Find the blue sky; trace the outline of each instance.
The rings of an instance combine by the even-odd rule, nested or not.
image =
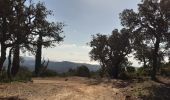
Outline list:
[[[91,62],[88,54],[91,48],[90,47],[89,48],[87,44],[91,39],[91,35],[98,33],[109,34],[110,34],[113,29],[116,28],[120,29],[121,27],[119,17],[119,13],[121,13],[124,9],[128,8],[129,9],[137,9],[137,4],[141,1],[139,0],[40,0],[38,1],[44,2],[48,9],[52,10],[54,15],[48,18],[51,21],[58,21],[63,22],[67,25],[64,29],[64,35],[66,36],[63,43],[62,43],[56,47],[55,48],[43,49],[43,55],[45,58],[49,58],[50,60],[61,61],[70,61],[88,63],[97,63],[95,62]],[[36,2],[39,0],[34,0],[32,1]],[[136,63],[136,62],[132,60],[132,61]]]

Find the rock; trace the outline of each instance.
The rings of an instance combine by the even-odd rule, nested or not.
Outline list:
[[[65,81],[68,81],[68,79],[65,79]]]

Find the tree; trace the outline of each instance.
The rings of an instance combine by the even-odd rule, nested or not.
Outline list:
[[[1,6],[0,13],[0,41],[1,49],[0,64],[0,71],[1,71],[6,58],[6,50],[8,46],[7,44],[10,42],[8,41],[10,38],[11,34],[9,32],[9,18],[12,16],[10,15],[14,13],[12,12],[13,6],[13,4],[11,0],[0,0],[0,8]]]
[[[163,9],[161,8],[159,0],[145,0],[140,4],[138,6],[138,12],[134,12],[131,8],[130,10],[128,9],[124,10],[120,15],[121,23],[124,27],[132,31],[134,38],[135,41],[137,41],[138,37],[138,36],[142,36],[141,40],[138,42],[141,42],[146,46],[150,48],[151,48],[152,54],[152,72],[151,77],[154,81],[156,78],[156,74],[158,66],[159,53],[162,48],[165,49],[167,48],[165,48],[168,44],[169,37],[170,35],[168,31],[169,26],[168,23],[168,19],[167,12]],[[134,42],[135,44],[133,45],[136,45],[136,43]],[[161,44],[161,48],[160,46]]]
[[[30,4],[26,3],[27,0],[0,0],[0,5],[3,9],[0,9],[0,43],[1,47],[0,68],[0,72],[1,70],[4,62],[6,58],[6,51],[9,47],[10,50],[8,58],[9,59],[8,72],[9,76],[15,76],[17,73],[20,67],[20,52],[31,51],[32,53],[36,53],[36,65],[40,67],[41,67],[41,53],[42,47],[52,47],[56,45],[53,43],[58,43],[63,40],[64,37],[59,33],[63,33],[63,28],[64,24],[59,22],[57,23],[47,21],[47,17],[52,14],[51,11],[47,10],[43,3],[37,3],[36,6],[30,0]],[[38,69],[36,66],[36,71],[38,71]],[[13,57],[13,60],[11,60],[11,57]]]
[[[77,67],[76,71],[76,75],[80,76],[81,77],[90,77],[90,72],[88,68],[89,67],[87,67],[83,65],[82,65],[78,67]]]
[[[90,52],[90,56],[92,60],[99,61],[104,69],[106,70],[107,74],[109,74],[111,77],[118,78],[118,76],[120,69],[123,66],[121,65],[127,62],[127,55],[131,53],[130,35],[128,30],[124,29],[123,28],[120,32],[116,29],[114,30],[113,30],[111,35],[108,36],[104,35],[97,34],[96,36],[93,36],[93,38],[91,42],[90,43],[91,48],[92,46],[92,50]]]
[[[110,73],[114,78],[118,78],[118,77],[120,70],[121,66],[122,68],[122,64],[126,63],[128,59],[127,60],[127,55],[131,53],[131,48],[130,35],[129,30],[124,29],[123,28],[120,32],[116,29],[112,31],[112,35],[108,38],[108,44],[109,52],[108,56],[109,54],[109,58],[110,64],[109,62],[109,67],[111,67],[111,73]]]
[[[58,43],[64,40],[63,39],[64,37],[60,34],[63,33],[63,28],[64,24],[60,22],[56,23],[47,21],[47,16],[52,14],[52,12],[46,9],[45,5],[44,4],[39,2],[36,6],[35,15],[34,25],[35,25],[34,31],[36,35],[37,38],[35,42],[36,44],[36,48],[35,65],[35,75],[38,76],[39,72],[39,68],[41,67],[41,63],[42,49],[43,47],[47,48],[48,47],[52,47],[56,45],[53,43]]]
[[[8,67],[10,71],[9,72],[14,76],[15,76],[19,69],[20,63],[19,59],[20,55],[20,49],[28,48],[27,49],[27,50],[31,50],[32,48],[29,46],[32,45],[32,41],[34,38],[32,35],[32,31],[33,25],[32,21],[34,18],[34,8],[32,3],[30,2],[29,6],[28,4],[25,4],[26,0],[1,0],[0,2],[0,6],[2,7],[0,10],[0,37],[1,49],[0,68],[0,72],[6,59],[6,51],[8,47],[10,50],[10,57],[9,55],[8,59],[11,59],[13,53],[14,54],[13,57],[12,68],[11,67]],[[8,62],[10,63],[12,62]],[[8,64],[10,65],[12,64]]]
[[[28,50],[30,50],[30,45],[32,45],[32,41],[33,39],[32,35],[33,21],[32,21],[34,18],[34,9],[33,5],[30,0],[30,3],[27,7],[26,2],[26,0],[13,0],[13,14],[10,19],[10,28],[9,26],[11,33],[9,34],[13,35],[9,38],[11,38],[10,43],[11,41],[10,47],[13,48],[13,59],[11,71],[12,76],[15,76],[19,70],[20,66],[20,51],[25,48]]]
[[[90,58],[93,60],[100,62],[101,70],[101,76],[103,77],[106,72],[107,72],[107,68],[108,54],[109,50],[108,52],[107,43],[108,37],[106,35],[98,34],[97,35],[93,35],[91,42],[89,44],[91,48],[92,46],[92,49],[89,54],[90,54]]]
[[[148,65],[149,64],[150,64],[152,57],[152,51],[151,47],[147,47],[147,45],[139,42],[138,44],[138,41],[137,42],[133,44],[136,44],[133,46],[134,52],[135,50],[134,54],[135,58],[141,62],[143,62],[143,67],[147,67]],[[135,40],[139,40],[140,39],[135,39]]]

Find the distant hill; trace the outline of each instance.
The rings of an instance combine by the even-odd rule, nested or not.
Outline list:
[[[88,67],[90,71],[96,71],[101,67],[99,65],[95,65],[83,63],[78,63],[66,61],[60,62],[50,61],[48,65],[48,69],[54,70],[55,71],[59,73],[67,72],[70,68],[75,69],[79,66],[84,65]],[[34,59],[29,57],[25,57],[24,59],[24,63],[20,65],[27,67],[32,71],[34,70],[34,67],[35,63]],[[7,65],[7,62],[6,63]]]

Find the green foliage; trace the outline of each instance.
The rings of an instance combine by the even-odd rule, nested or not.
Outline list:
[[[130,31],[127,29],[124,28],[119,31],[116,29],[113,30],[111,35],[102,35],[100,34],[94,35],[90,43],[89,44],[92,49],[89,54],[90,54],[91,59],[95,61],[99,61],[101,65],[102,69],[104,73],[102,74],[108,74],[109,72],[110,77],[112,77],[117,78],[119,73],[119,69],[123,66],[124,63],[127,63],[127,55],[131,53],[131,48],[130,37],[131,39]]]
[[[136,69],[133,67],[126,67],[126,71],[129,73],[135,73]]]
[[[67,74],[70,76],[75,76],[77,72],[76,69],[69,69]]]
[[[90,77],[90,72],[88,68],[89,67],[87,67],[83,65],[78,67],[77,67],[76,71],[76,75],[82,77]]]
[[[47,48],[50,47],[54,47],[55,45],[55,43],[59,43],[59,42],[63,41],[64,36],[61,35],[62,32],[63,34],[63,28],[64,24],[60,22],[57,23],[51,22],[47,20],[47,16],[51,15],[53,13],[49,10],[47,10],[46,6],[42,3],[38,2],[40,3],[36,4],[35,17],[34,22],[33,24],[35,25],[34,29],[35,35],[36,33],[35,39],[36,37],[38,38],[34,41],[32,41],[36,44],[35,48],[36,46],[36,50],[35,67],[35,75],[38,76],[40,72],[39,69],[40,66],[41,68],[42,49],[43,47]]]
[[[131,78],[130,77],[128,73],[126,72],[120,72],[119,77],[119,78],[123,80],[127,80]]]
[[[56,71],[48,69],[46,69],[42,74],[41,72],[40,77],[53,77],[58,76],[58,73]]]
[[[2,71],[0,73],[0,82],[9,82],[9,79],[8,78],[6,69],[3,67]]]
[[[82,65],[80,66],[79,66],[75,69],[69,69],[68,72],[60,74],[60,76],[65,76],[63,77],[70,76],[75,76],[86,77],[90,77],[91,76],[91,72],[89,71],[88,67],[87,67],[83,65]],[[93,71],[93,73],[94,73],[94,72]]]
[[[138,67],[136,74],[139,76],[149,76],[151,71],[152,70],[148,67],[146,68],[144,67],[140,67],[139,69]]]
[[[156,79],[156,75],[157,69],[159,66],[159,64],[163,59],[165,55],[163,54],[161,50],[168,51],[169,47],[169,38],[170,36],[169,31],[170,23],[169,25],[169,20],[168,11],[164,8],[160,2],[160,0],[142,0],[143,1],[139,4],[138,5],[138,11],[136,12],[132,9],[126,9],[120,14],[121,24],[128,29],[130,29],[133,37],[133,42],[132,42],[134,49],[136,52],[135,56],[145,64],[149,61],[150,64],[152,64],[152,72],[151,77],[154,81]]]
[[[21,82],[25,81],[24,82],[30,81],[32,77],[32,73],[29,69],[25,67],[21,67],[19,70],[19,71],[16,76],[11,80],[14,81],[23,81]],[[3,69],[0,75],[0,82],[10,82],[12,81],[8,78],[7,74],[7,71],[4,69]]]
[[[160,69],[160,75],[164,76],[168,76],[169,78],[170,74],[170,63],[167,63],[163,65]]]
[[[92,71],[88,71],[90,70],[86,67],[84,65],[83,69],[81,65],[80,67],[78,67],[75,69],[69,69],[68,72],[60,74],[58,74],[58,76],[63,77],[76,76],[84,77],[97,78],[101,78],[102,76],[101,77],[102,72],[101,71],[103,70]]]
[[[62,35],[63,31],[64,24],[61,22],[52,22],[47,20],[48,15],[52,15],[52,11],[48,10],[44,4],[44,3],[39,2],[34,4],[31,0],[0,0],[0,8],[1,6],[0,13],[0,43],[1,47],[0,68],[0,72],[4,63],[6,59],[6,53],[7,49],[9,49],[14,50],[9,54],[13,55],[13,61],[8,65],[12,65],[12,67],[9,66],[8,71],[8,76],[12,78],[12,77],[16,77],[15,76],[19,70],[20,63],[19,59],[21,49],[23,52],[30,51],[37,54],[36,59],[36,67],[40,67],[41,61],[41,51],[42,47],[54,47],[56,43],[63,41],[64,36]],[[37,76],[39,74],[38,69],[39,68],[35,68],[37,73],[36,72]]]
[[[13,81],[30,81],[32,77],[32,72],[26,67],[21,67],[19,70],[19,71],[15,77],[14,77]]]
[[[91,71],[90,73],[90,77],[92,78],[96,78],[103,77],[101,75],[101,73],[102,75],[101,70],[96,70],[98,71]]]
[[[134,67],[128,66],[129,67],[125,67],[120,69],[119,78],[125,80],[136,78],[136,71]]]

